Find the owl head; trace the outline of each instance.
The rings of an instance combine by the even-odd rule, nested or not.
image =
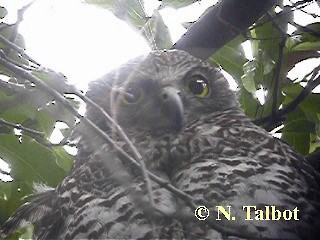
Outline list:
[[[214,112],[221,112],[234,107],[238,107],[238,103],[235,99],[233,92],[229,90],[229,85],[219,70],[183,51],[177,50],[170,50],[166,51],[156,51],[152,52],[146,56],[139,57],[132,60],[90,84],[87,96],[96,102],[110,114],[125,130],[146,131],[153,135],[160,135],[169,132],[180,132],[189,124],[207,114]],[[89,107],[87,111],[87,116],[95,122],[102,128],[106,130],[108,128],[108,124],[97,110]]]

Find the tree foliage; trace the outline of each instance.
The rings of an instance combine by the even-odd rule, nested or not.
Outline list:
[[[25,9],[20,9],[16,23],[12,25],[0,22],[0,158],[9,164],[12,170],[10,173],[0,167],[0,174],[13,177],[13,181],[5,182],[0,180],[0,224],[4,221],[18,206],[29,199],[34,183],[45,184],[54,188],[62,180],[72,165],[73,157],[65,151],[64,146],[73,145],[67,139],[78,121],[84,119],[75,113],[82,94],[68,84],[64,76],[49,69],[44,68],[24,52],[24,40],[17,30]],[[217,65],[231,75],[238,85],[237,94],[242,107],[247,115],[260,125],[269,131],[281,133],[281,138],[305,156],[313,152],[311,161],[320,157],[317,152],[320,147],[320,94],[311,91],[320,84],[319,66],[302,79],[288,79],[288,72],[298,63],[304,60],[319,57],[320,43],[320,23],[314,23],[303,27],[294,22],[293,12],[301,9],[312,1],[299,1],[289,6],[278,5],[278,10],[274,7],[246,31],[241,31],[233,26],[228,26],[236,33],[236,37],[210,57],[209,61]],[[163,49],[173,47],[169,31],[160,14],[161,9],[168,7],[180,8],[192,4],[197,1],[182,1],[176,0],[164,1],[149,17],[145,12],[141,1],[130,0],[102,1],[87,0],[87,4],[94,4],[111,11],[119,18],[125,21],[146,38],[153,49]],[[63,132],[65,139],[59,144],[53,144],[48,140],[57,122],[63,122],[68,126]],[[253,50],[253,59],[247,60],[241,44],[249,40]],[[261,103],[256,95],[259,89],[264,91],[265,102]],[[0,19],[6,15],[7,10],[0,6]],[[295,26],[296,30],[290,34],[286,33],[289,25]]]

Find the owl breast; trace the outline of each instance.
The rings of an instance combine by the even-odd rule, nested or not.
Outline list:
[[[143,154],[149,167],[167,172],[173,185],[191,195],[199,205],[205,204],[212,212],[216,212],[216,206],[230,206],[236,219],[235,221],[221,221],[221,226],[225,232],[232,234],[235,230],[239,234],[254,236],[289,239],[304,235],[306,231],[313,231],[314,227],[313,214],[318,211],[309,201],[316,201],[320,194],[308,186],[317,185],[313,176],[307,174],[313,171],[310,167],[301,160],[302,156],[296,153],[286,144],[275,139],[264,130],[254,125],[240,110],[233,109],[222,113],[215,113],[204,116],[186,126],[179,134],[168,134],[155,138],[141,138],[133,136],[134,142]],[[248,205],[255,206],[259,209],[265,206],[275,206],[279,209],[284,210],[297,208],[304,214],[300,216],[300,221],[246,221],[246,212],[242,207]],[[212,237],[212,231],[203,230],[201,237]],[[185,208],[186,214],[193,215],[194,209]],[[303,197],[308,195],[313,197],[308,200]],[[191,225],[197,225],[195,217]],[[311,224],[306,226],[305,222]]]

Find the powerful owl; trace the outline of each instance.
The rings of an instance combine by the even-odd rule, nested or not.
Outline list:
[[[111,144],[83,123],[75,131],[75,137],[78,141],[78,155],[71,171],[58,187],[41,192],[35,199],[19,208],[3,227],[3,234],[7,235],[29,223],[34,225],[35,239],[87,239],[128,238],[223,239],[232,238],[307,239],[318,238],[320,214],[319,174],[310,165],[304,157],[297,153],[293,149],[253,123],[243,112],[219,69],[180,50],[153,51],[146,56],[134,59],[90,84],[87,96],[100,106],[88,104],[86,118],[92,121],[112,139],[114,143],[130,156],[141,156],[139,169]],[[194,216],[197,205],[205,206],[210,213],[206,221],[200,221]],[[109,113],[127,135],[131,142],[124,139],[115,126],[102,111]],[[165,181],[161,184],[148,176],[148,171]],[[169,187],[191,196],[193,200],[185,199]]]

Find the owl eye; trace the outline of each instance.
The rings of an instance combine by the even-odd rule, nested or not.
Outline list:
[[[188,82],[188,86],[187,86],[190,92],[199,97],[205,97],[208,95],[209,91],[209,87],[208,82],[203,76],[197,75],[196,76],[192,76]]]
[[[122,95],[122,102],[126,105],[134,104],[137,103],[142,100],[144,96],[144,92],[142,88],[128,88],[126,91],[126,93]]]

